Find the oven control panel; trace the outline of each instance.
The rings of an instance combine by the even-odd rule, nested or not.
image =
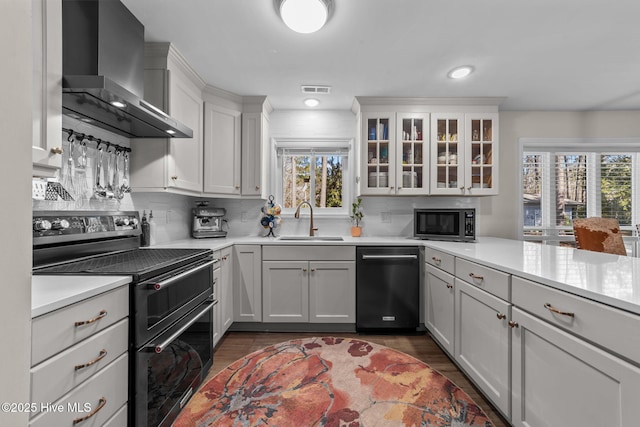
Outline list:
[[[96,235],[103,235],[140,234],[139,216],[138,212],[113,212],[85,211],[81,212],[65,211],[41,211],[33,213],[32,230],[34,239],[46,238],[47,241],[60,240],[79,240]]]

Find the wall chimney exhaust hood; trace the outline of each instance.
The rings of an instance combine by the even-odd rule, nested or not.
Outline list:
[[[119,0],[63,0],[62,6],[63,24],[63,106],[63,114],[129,138],[191,138],[194,131],[144,100],[144,27]]]

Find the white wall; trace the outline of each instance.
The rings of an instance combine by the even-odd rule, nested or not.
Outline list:
[[[517,239],[521,236],[518,227],[518,206],[522,202],[516,198],[519,193],[520,175],[518,168],[518,138],[568,138],[572,137],[603,138],[640,137],[640,111],[574,112],[553,111],[549,112],[522,112],[508,111],[500,113],[500,195],[492,197],[482,198],[479,205],[480,215],[479,220],[482,224],[482,234]]]
[[[31,1],[3,1],[0,17],[0,50],[3,54],[3,63],[0,72],[4,84],[0,107],[0,128],[2,132],[2,155],[4,160],[0,169],[0,193],[3,206],[0,210],[0,270],[2,274],[0,281],[0,334],[2,341],[0,348],[0,402],[29,402],[31,282],[31,222],[30,213],[32,109],[32,90]],[[23,426],[28,424],[28,413],[6,413],[0,411],[0,426]]]

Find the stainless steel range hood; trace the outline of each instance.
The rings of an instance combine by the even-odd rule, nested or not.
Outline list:
[[[62,0],[63,16],[63,114],[83,121],[129,138],[153,138],[178,137],[189,138],[193,136],[192,130],[144,100],[144,27],[119,0]]]

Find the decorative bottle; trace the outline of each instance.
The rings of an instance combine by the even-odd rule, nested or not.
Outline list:
[[[148,217],[149,231],[149,241],[152,246],[156,244],[156,223],[153,216],[152,210],[150,210],[149,219]]]
[[[150,228],[146,215],[146,211],[143,211],[143,215],[141,221],[141,230],[142,232],[141,237],[141,241],[140,246],[143,247],[148,247],[150,244]]]

